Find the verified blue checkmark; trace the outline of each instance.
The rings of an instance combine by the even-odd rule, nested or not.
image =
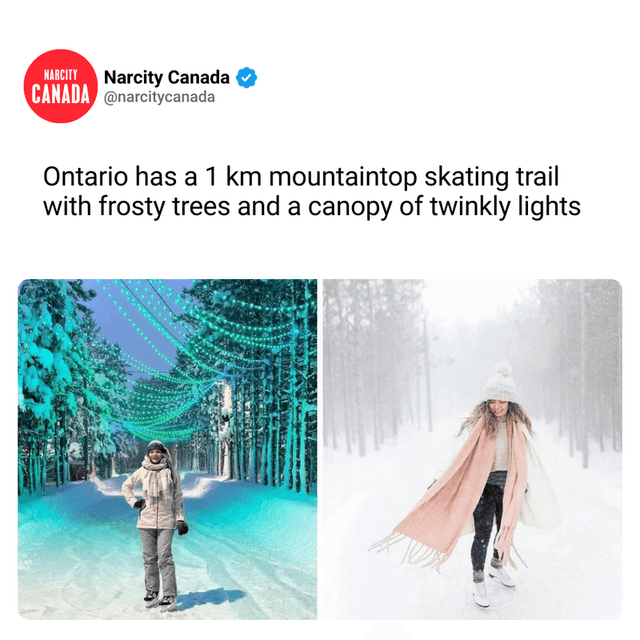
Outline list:
[[[257,79],[256,71],[248,67],[246,67],[239,70],[236,76],[236,80],[241,87],[248,88],[254,86]]]

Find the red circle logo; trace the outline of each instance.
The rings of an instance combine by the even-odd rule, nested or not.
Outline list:
[[[50,122],[59,123],[73,122],[86,114],[93,105],[97,97],[98,83],[96,74],[91,64],[82,55],[69,50],[57,49],[46,52],[35,59],[27,70],[24,81],[24,91],[27,102],[33,111],[40,117]]]

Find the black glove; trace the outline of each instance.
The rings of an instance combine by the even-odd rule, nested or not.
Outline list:
[[[139,499],[134,503],[133,507],[141,510],[145,508],[146,504],[146,501],[143,499]]]
[[[181,536],[187,534],[189,530],[188,526],[185,521],[179,519],[176,523],[176,527],[179,535]]]

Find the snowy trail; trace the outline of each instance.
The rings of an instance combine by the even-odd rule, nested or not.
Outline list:
[[[143,606],[143,568],[135,515],[121,496],[120,486],[125,477],[114,478],[104,483],[80,483],[21,504],[19,508],[19,613],[29,619],[158,619],[169,615],[174,619],[302,619],[316,618],[316,498],[244,483],[223,482],[204,476],[189,475],[184,479],[185,507],[190,530],[185,537],[174,536],[173,550],[178,580],[178,611],[167,615]]]
[[[441,573],[401,563],[407,543],[402,543],[380,553],[368,550],[372,544],[386,536],[420,498],[443,461],[440,452],[449,450],[450,435],[456,431],[457,419],[435,424],[434,433],[405,429],[403,439],[396,445],[388,444],[362,458],[324,449],[323,549],[332,550],[322,555],[323,579],[320,587],[324,615],[330,618],[385,619],[604,619],[617,617],[621,609],[621,463],[619,454],[592,455],[592,469],[582,470],[579,459],[567,457],[565,443],[555,443],[549,426],[535,423],[537,449],[556,490],[563,514],[563,524],[555,530],[542,530],[519,525],[514,543],[528,566],[511,571],[518,587],[513,592],[492,581],[487,583],[491,607],[483,611],[471,601],[469,555],[472,536],[463,536],[449,561],[442,566]]]

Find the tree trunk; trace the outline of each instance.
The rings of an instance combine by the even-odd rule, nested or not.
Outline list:
[[[262,439],[261,458],[260,469],[261,467],[260,480],[262,485],[267,485],[270,483],[269,452],[271,445],[271,432],[270,428],[271,399],[269,389],[269,372],[265,371],[262,383],[262,395],[263,401],[261,415],[262,431],[263,435]]]
[[[46,431],[44,438],[42,442],[42,448],[41,463],[39,468],[40,476],[39,480],[41,489],[43,494],[45,493],[46,489],[46,450],[47,446]]]
[[[426,388],[426,397],[427,415],[428,431],[433,432],[432,409],[431,382],[431,366],[430,357],[429,338],[427,322],[427,317],[426,313],[423,322],[423,329],[425,349],[425,366]]]
[[[29,457],[29,493],[35,493],[37,489],[36,484],[36,460],[37,460],[35,447],[35,443],[33,440],[31,443]]]
[[[255,386],[252,381],[250,385],[250,391],[249,395],[250,399],[250,409],[249,413],[250,431],[249,471],[249,480],[254,483],[257,483],[257,444],[256,411],[257,411]]]
[[[274,472],[275,482],[275,486],[282,486],[284,483],[281,473],[281,424],[282,416],[281,395],[280,390],[282,387],[282,376],[283,360],[281,355],[278,360],[277,373],[277,381],[275,399],[275,418],[274,420],[276,440],[274,449],[275,473]]]
[[[239,450],[239,466],[240,480],[245,481],[247,478],[247,472],[246,468],[247,464],[246,455],[246,442],[247,404],[246,381],[240,384],[240,415],[238,436],[239,440],[237,445]]]
[[[289,366],[289,409],[287,425],[287,452],[285,462],[285,486],[289,489],[295,489],[296,483],[295,475],[297,448],[298,445],[297,440],[298,396],[297,391],[298,382],[296,333],[292,332],[289,344],[290,359]],[[294,294],[291,299],[295,299]]]
[[[20,447],[18,447],[18,494],[19,496],[23,495],[24,491],[24,463],[23,458]]]
[[[371,363],[372,387],[373,394],[372,399],[372,406],[373,410],[372,421],[373,430],[374,450],[378,451],[383,440],[381,418],[381,375],[379,357],[380,346],[376,339],[376,331],[372,331],[372,336],[370,340],[369,354]],[[366,288],[370,321],[372,326],[376,327],[376,310],[373,297],[375,285],[375,281],[368,280]]]
[[[361,457],[366,455],[366,440],[364,430],[363,405],[362,399],[363,395],[361,373],[362,369],[361,328],[362,323],[358,286],[358,280],[352,280],[351,284],[354,320],[354,328],[351,354],[352,354],[351,360],[353,369],[352,381],[354,398],[354,409],[356,417],[356,431],[358,446],[358,452]]]
[[[68,433],[67,416],[65,411],[62,418],[63,424],[63,431],[61,439],[61,450],[62,478],[63,484],[70,482],[70,472],[69,465],[70,465],[68,449]]]
[[[239,456],[239,439],[238,434],[239,428],[238,424],[240,420],[240,404],[238,400],[238,383],[234,381],[232,387],[233,409],[230,419],[230,427],[231,437],[230,441],[231,449],[231,458],[232,462],[231,467],[231,479],[240,480],[239,471],[240,473]]]
[[[304,375],[298,392],[301,398],[300,413],[300,437],[299,460],[299,490],[308,493],[309,489],[308,485],[307,466],[306,462],[307,452],[307,433],[308,411],[308,379],[311,370],[310,357],[310,341],[308,309],[304,313],[303,320],[302,363]],[[308,299],[308,283],[305,283],[305,300]]]
[[[90,469],[89,468],[90,461],[89,460],[89,433],[88,420],[86,411],[83,411],[84,440],[83,448],[83,452],[85,472],[85,482],[89,480]]]
[[[53,457],[55,468],[55,477],[56,487],[60,487],[60,450],[59,435],[58,435],[60,424],[57,420],[54,429],[53,439],[54,449],[54,457]]]
[[[323,433],[323,447],[329,446],[329,436],[331,436],[332,448],[335,449],[337,445],[335,433],[334,399],[332,369],[332,365],[331,338],[327,336],[329,338],[324,341],[323,348],[323,381],[324,379],[323,390],[324,424]],[[325,295],[324,332],[330,331],[330,322],[327,318],[327,309],[328,303]]]
[[[580,414],[582,419],[582,441],[581,445],[582,451],[582,464],[583,468],[588,468],[589,458],[589,444],[588,440],[589,422],[589,417],[587,403],[587,369],[588,365],[587,358],[587,342],[588,338],[587,333],[588,329],[587,324],[587,304],[586,281],[581,279],[580,284],[581,336],[580,346],[581,362],[581,410]]]
[[[351,407],[348,399],[349,395],[347,391],[351,384],[351,380],[348,374],[347,353],[347,346],[349,339],[349,319],[344,311],[340,291],[339,285],[336,289],[336,300],[338,320],[337,332],[339,339],[339,350],[342,373],[342,383],[340,391],[343,404],[343,409],[338,424],[342,426],[344,430],[346,441],[346,450],[349,455],[352,452],[351,439]]]

